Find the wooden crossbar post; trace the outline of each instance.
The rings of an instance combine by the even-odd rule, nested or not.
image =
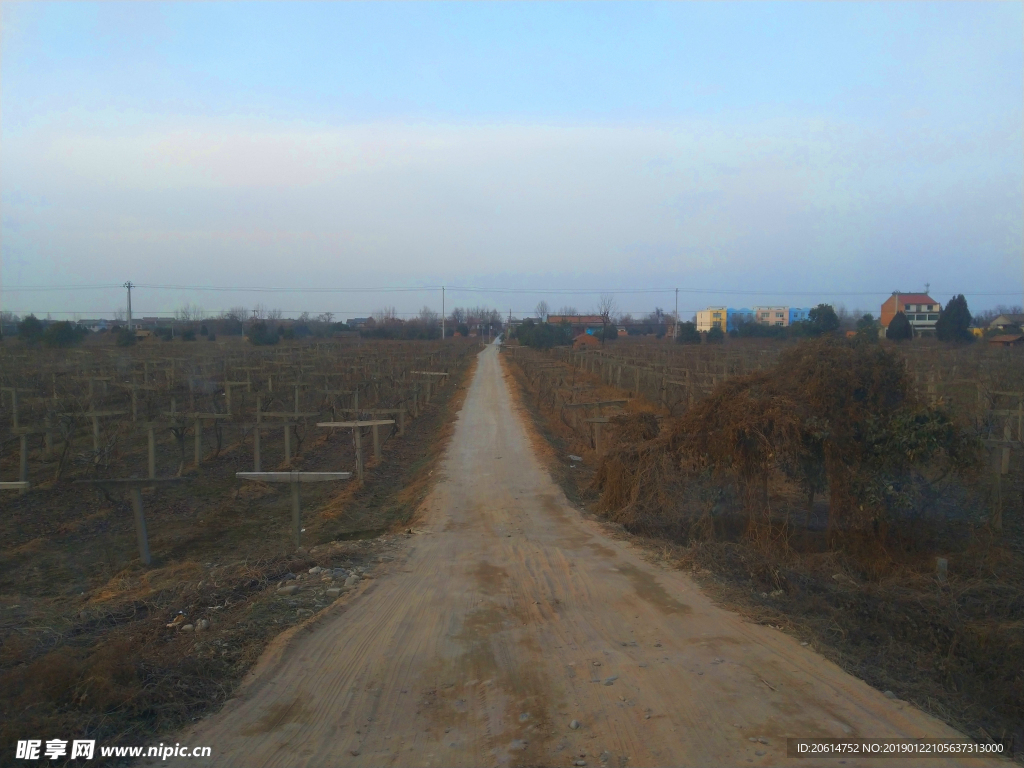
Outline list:
[[[610,422],[610,417],[596,417],[587,419],[585,421],[593,425],[595,452],[600,455],[602,448],[601,435],[602,425]]]
[[[151,564],[151,555],[148,543],[148,532],[142,500],[141,490],[142,486],[180,482],[188,478],[172,477],[174,478],[134,478],[83,480],[75,481],[75,484],[95,485],[113,488],[128,488],[132,501],[137,543],[141,561],[147,566]]]
[[[364,466],[362,453],[361,432],[361,427],[357,425],[354,429],[354,438],[356,461],[356,470],[359,483],[362,483],[364,479]]]
[[[356,458],[356,469],[358,481],[362,482],[364,478],[364,466],[362,452],[362,443],[361,428],[366,427],[374,427],[394,424],[395,420],[369,420],[365,421],[337,422],[326,422],[318,423],[317,427],[336,428],[350,428],[354,430],[354,438]],[[379,436],[375,442],[375,455],[378,455],[379,447]]]
[[[202,457],[202,418],[196,418],[194,426],[194,463],[197,468],[200,466]]]
[[[27,435],[22,433],[19,437],[20,458],[19,461],[19,482],[27,483],[28,478],[27,467],[27,458],[28,454],[27,441]],[[22,493],[27,492],[27,488],[22,491]]]
[[[262,419],[261,412],[261,398],[257,396],[256,411],[256,427],[254,433],[254,471],[258,473],[261,469],[260,442],[260,424]]]
[[[240,479],[264,482],[286,482],[290,484],[291,509],[293,539],[297,549],[301,544],[302,520],[300,487],[301,483],[318,482],[324,482],[351,479],[351,472],[305,472],[301,471],[279,472],[260,472],[236,472],[236,477]]]
[[[137,543],[140,554],[140,558],[143,563],[148,566],[151,562],[151,555],[148,543],[148,535],[142,500],[141,490],[141,486],[136,485],[131,488]]]

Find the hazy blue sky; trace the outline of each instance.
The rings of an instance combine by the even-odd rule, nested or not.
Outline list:
[[[1024,269],[1024,19],[1021,2],[568,4],[4,3],[0,9],[0,184],[3,308],[98,315],[121,305],[123,290],[13,291],[16,286],[122,284],[334,288],[437,285],[563,289],[681,288],[681,313],[712,304],[836,302],[873,311],[891,290],[920,290],[930,281],[936,299],[967,291],[972,308],[1020,302]],[[439,293],[241,293],[139,288],[135,311],[150,314],[193,301],[210,310],[254,304],[355,316],[388,304],[410,313],[426,303],[440,309]],[[528,313],[542,294],[453,294],[448,304],[486,304]],[[619,307],[633,312],[672,306],[672,294],[617,294]],[[547,294],[549,304],[591,309],[596,296]]]

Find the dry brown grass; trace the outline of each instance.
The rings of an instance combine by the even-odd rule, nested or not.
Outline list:
[[[296,603],[276,596],[276,583],[287,573],[319,566],[370,564],[400,541],[381,534],[408,521],[434,478],[429,475],[442,451],[471,372],[464,367],[407,428],[406,438],[385,443],[383,463],[369,468],[367,484],[303,495],[305,543],[313,554],[294,552],[288,542],[288,497],[272,486],[236,483],[233,471],[246,468],[247,458],[223,450],[185,490],[145,496],[155,566],[146,569],[135,559],[130,506],[120,497],[109,500],[62,483],[43,493],[20,498],[17,514],[7,514],[0,524],[8,547],[0,549],[0,715],[0,754],[14,755],[13,741],[39,734],[64,738],[95,738],[108,743],[142,743],[148,736],[170,732],[224,702],[273,638],[297,623]],[[308,440],[296,465],[337,467],[339,441]],[[203,617],[212,623],[210,632],[187,634],[165,626],[181,613],[191,623]],[[300,598],[299,607],[319,608],[312,596]],[[311,545],[335,541],[321,552]]]
[[[1010,751],[1024,752],[1024,533],[1020,499],[1013,499],[1005,530],[993,531],[986,520],[987,477],[972,451],[973,414],[945,416],[918,393],[902,362],[875,348],[861,351],[809,345],[784,352],[781,368],[728,378],[710,395],[654,431],[636,416],[618,418],[611,447],[603,457],[587,456],[595,471],[560,474],[578,499],[597,492],[592,507],[631,532],[670,550],[676,566],[696,571],[719,598],[756,619],[809,637],[826,656],[881,689],[891,690],[981,740],[1000,740]],[[827,449],[817,446],[822,478],[815,502],[809,502],[806,456],[814,422],[823,433],[840,436],[830,462]],[[903,478],[902,496],[868,498],[860,495],[881,471]],[[550,438],[571,439],[552,410],[533,409]],[[870,452],[892,450],[891,434],[900,434],[902,455],[881,462]],[[948,582],[936,582],[936,556],[949,559]],[[579,397],[623,395],[596,383]],[[1019,455],[1010,480],[1019,486],[1023,474]],[[860,445],[871,421],[874,441]],[[520,372],[515,378],[527,389],[532,381]]]

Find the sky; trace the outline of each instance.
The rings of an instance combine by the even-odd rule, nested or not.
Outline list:
[[[238,305],[361,317],[387,306],[411,315],[424,306],[450,308],[481,305],[528,316],[540,300],[589,312],[608,293],[621,311],[639,314],[658,306],[687,318],[703,306],[812,305],[823,302],[875,312],[890,292],[929,290],[941,302],[962,291],[973,310],[1023,302],[1024,264],[1024,4],[1019,2],[569,3],[90,3],[4,2],[0,7],[0,308],[61,318],[110,316],[125,304],[123,282],[132,280],[134,315],[168,314],[188,302],[213,313]]]

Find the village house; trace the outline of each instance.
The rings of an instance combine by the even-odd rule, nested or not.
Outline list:
[[[993,346],[1012,347],[1024,347],[1024,334],[1007,334],[994,336],[988,339],[988,343]]]
[[[916,335],[926,332],[933,332],[942,306],[926,293],[903,293],[896,291],[881,306],[881,316],[880,321],[882,328],[887,328],[898,312],[903,312],[909,321]]]
[[[601,331],[607,322],[599,315],[560,315],[550,314],[546,317],[548,323],[555,326],[564,325],[570,326],[571,332],[574,337],[584,334],[591,334]]]
[[[995,318],[989,323],[989,327],[1001,330],[1014,330],[1024,328],[1024,314],[1001,314]]]

